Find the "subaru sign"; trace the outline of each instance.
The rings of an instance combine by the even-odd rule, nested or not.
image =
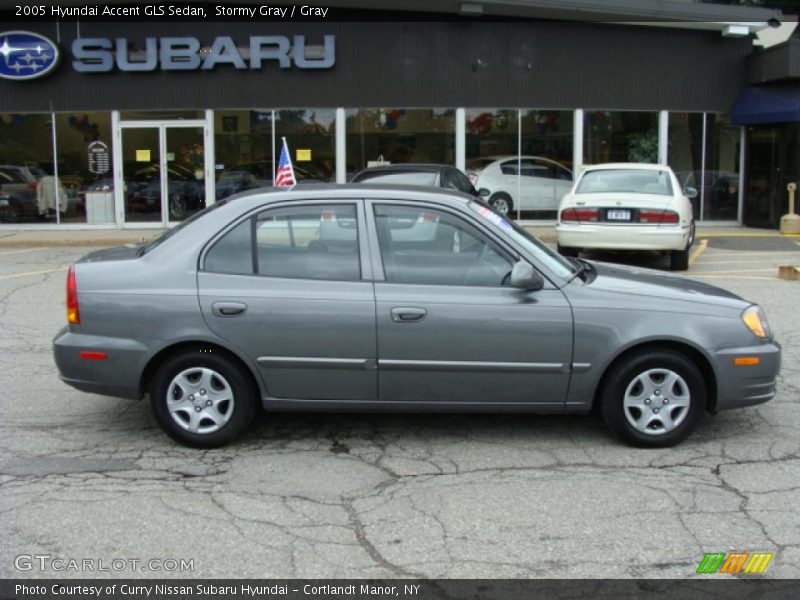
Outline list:
[[[59,51],[55,44],[47,38],[36,33],[21,31],[9,31],[0,33],[0,77],[13,80],[25,80],[34,79],[45,75],[55,68],[59,59]]]

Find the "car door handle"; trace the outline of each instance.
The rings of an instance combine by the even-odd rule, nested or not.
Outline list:
[[[232,317],[241,315],[245,313],[247,309],[247,305],[239,302],[216,302],[212,304],[212,310],[213,314],[219,317]]]
[[[427,314],[426,309],[417,307],[394,307],[390,312],[392,320],[399,323],[412,322],[416,322],[424,319]]]

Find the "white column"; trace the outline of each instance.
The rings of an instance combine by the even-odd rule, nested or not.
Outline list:
[[[56,220],[56,224],[60,224],[61,202],[67,202],[67,198],[61,199],[60,196],[60,184],[58,166],[57,143],[56,120],[55,112],[50,112],[51,124],[52,141],[53,171],[53,175],[55,179]]]
[[[125,192],[124,188],[122,140],[122,131],[120,125],[120,112],[115,109],[112,113],[112,147],[113,169],[114,193],[114,207],[115,223],[118,227],[122,227],[124,220],[124,198]]]
[[[204,160],[206,204],[209,205],[216,203],[216,171],[215,148],[214,123],[214,111],[206,108],[205,113],[204,140]]]
[[[340,184],[346,182],[346,118],[345,109],[340,107],[336,109],[335,118],[335,149],[336,155],[335,159],[336,171],[336,183]]]
[[[574,177],[577,177],[578,172],[583,160],[583,153],[584,113],[583,109],[574,109],[573,130],[574,135],[573,140],[573,166],[572,168]]]
[[[669,123],[669,115],[668,111],[663,110],[659,112],[658,131],[658,164],[668,165],[668,145]]]
[[[465,108],[457,108],[455,114],[455,166],[463,172],[465,171],[466,131],[466,115]]]

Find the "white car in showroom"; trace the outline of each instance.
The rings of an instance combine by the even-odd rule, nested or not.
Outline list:
[[[559,253],[566,256],[576,256],[581,249],[594,249],[668,251],[670,258],[671,270],[687,270],[689,261],[689,252],[695,236],[695,227],[690,199],[698,194],[694,188],[682,188],[672,170],[666,165],[631,163],[610,163],[584,167],[573,187],[562,199],[558,210],[557,237]]]
[[[518,209],[522,211],[555,211],[561,198],[572,186],[573,176],[571,171],[555,161],[540,156],[492,156],[473,159],[467,162],[467,176],[489,205],[501,214],[509,214]]]

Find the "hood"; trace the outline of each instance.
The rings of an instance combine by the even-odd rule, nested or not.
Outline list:
[[[123,246],[119,246],[93,251],[82,258],[77,262],[95,262],[119,260],[132,259],[138,258],[139,249],[145,244],[141,243],[139,244],[127,244]]]
[[[705,283],[685,277],[670,275],[657,270],[592,261],[590,261],[597,271],[597,276],[587,287],[597,290],[641,296],[721,306],[742,310],[751,304],[733,293]]]

